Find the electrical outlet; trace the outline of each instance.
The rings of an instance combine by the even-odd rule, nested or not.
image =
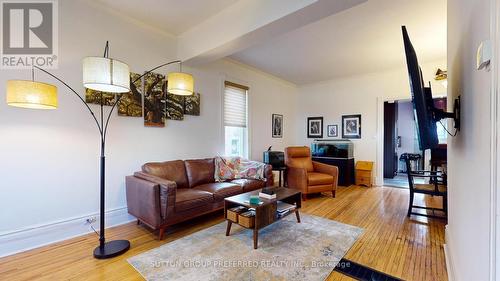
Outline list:
[[[96,217],[91,217],[86,219],[86,224],[92,224],[96,222]]]

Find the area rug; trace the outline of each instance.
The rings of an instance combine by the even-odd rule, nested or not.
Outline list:
[[[128,259],[129,263],[147,280],[279,280],[324,280],[330,273],[363,232],[361,228],[314,216],[301,214],[301,223],[296,222],[295,216],[289,216],[259,231],[259,240],[258,249],[253,249],[253,231],[245,229],[233,224],[230,236],[225,236],[226,221]]]

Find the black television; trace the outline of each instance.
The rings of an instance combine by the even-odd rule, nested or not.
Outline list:
[[[459,131],[459,98],[455,102],[454,113],[448,113],[436,108],[433,101],[430,83],[428,87],[425,87],[421,69],[419,65],[415,50],[410,40],[405,26],[402,26],[403,39],[409,78],[415,122],[416,122],[419,144],[421,150],[436,148],[439,143],[437,133],[437,122],[444,118],[453,118],[455,121],[455,128]]]

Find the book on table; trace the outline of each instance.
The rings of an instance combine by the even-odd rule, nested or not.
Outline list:
[[[259,193],[259,197],[267,199],[276,199],[277,197],[276,193],[272,194],[269,194],[261,192]]]
[[[288,214],[296,209],[296,205],[294,205],[281,201],[277,201],[277,216],[280,218]]]

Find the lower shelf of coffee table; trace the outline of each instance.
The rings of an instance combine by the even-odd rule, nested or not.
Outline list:
[[[231,219],[226,219],[244,228],[250,229],[254,229],[255,227],[255,218],[257,215],[256,213],[256,216],[252,217],[246,217],[240,216],[238,217],[238,221],[235,221]],[[288,212],[287,213],[280,216],[279,216],[277,212],[275,212],[275,214],[274,218],[267,220],[268,223],[264,225],[265,224],[259,223],[259,228],[261,228],[268,225],[272,223],[280,220],[290,215],[295,213],[297,209],[293,209]]]

